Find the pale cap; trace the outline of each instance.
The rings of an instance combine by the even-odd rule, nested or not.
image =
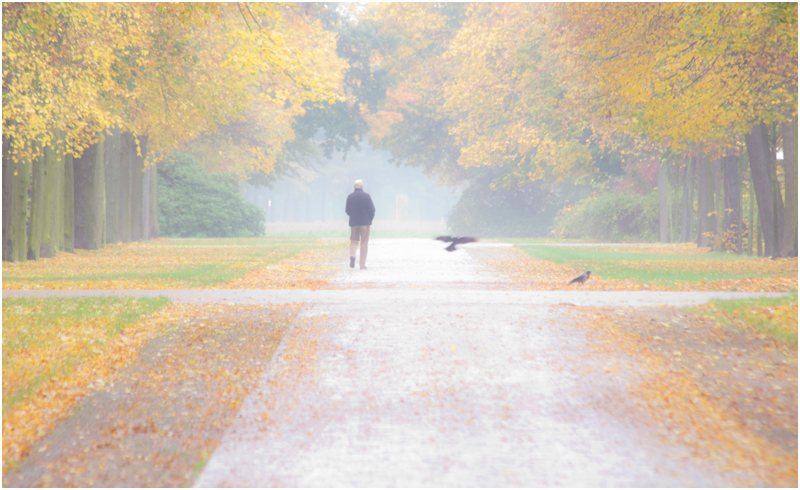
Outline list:
[[[354,188],[363,188],[364,186],[364,185],[363,181],[359,179],[354,182]]]

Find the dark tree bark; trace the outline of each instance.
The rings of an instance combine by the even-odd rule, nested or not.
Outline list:
[[[778,164],[776,156],[780,131],[777,124],[768,128],[768,141],[770,145],[769,150],[770,158],[769,162],[770,176],[772,186],[773,220],[774,249],[772,255],[774,257],[781,257],[780,248],[782,241],[784,221],[783,216],[784,212],[783,199],[781,192],[777,174],[777,168]]]
[[[658,190],[659,214],[659,241],[662,243],[671,243],[670,222],[670,205],[669,200],[670,192],[668,178],[668,163],[661,160],[658,164],[657,184]]]
[[[140,226],[141,234],[140,240],[148,240],[151,238],[150,231],[150,221],[151,211],[150,206],[151,192],[151,180],[152,166],[148,166],[145,170],[143,177],[142,188],[142,208],[140,213],[141,219],[141,224]]]
[[[44,225],[45,183],[45,156],[42,154],[33,161],[33,178],[31,194],[31,206],[30,223],[28,229],[28,249],[27,256],[28,260],[38,260],[40,256],[40,248]],[[40,146],[39,150],[44,150]]]
[[[126,132],[122,134],[120,142],[119,188],[118,227],[119,240],[123,242],[131,242],[131,155],[133,140],[131,133]]]
[[[797,143],[798,139],[797,118],[795,117],[789,122],[782,125],[784,159],[783,164],[785,179],[785,207],[784,224],[781,245],[781,256],[788,257],[798,257],[798,164]]]
[[[759,221],[764,238],[764,256],[774,255],[775,250],[774,217],[773,192],[771,175],[771,155],[765,127],[762,122],[754,125],[750,133],[746,135],[747,150],[750,163],[751,173],[758,210]]]
[[[98,149],[94,169],[95,173],[94,202],[93,207],[98,240],[98,248],[103,248],[106,242],[106,223],[105,212],[106,208],[105,199],[105,135],[102,131],[98,137]]]
[[[681,230],[681,220],[682,204],[680,195],[682,186],[680,179],[680,175],[681,163],[671,165],[671,170],[669,177],[671,191],[670,198],[670,234],[672,242],[680,242]]]
[[[94,167],[97,159],[98,145],[96,144],[85,149],[80,158],[74,159],[74,248],[94,250],[99,248],[100,240],[94,208],[96,197],[95,183],[96,173]]]
[[[119,225],[120,171],[120,148],[121,132],[120,128],[112,128],[106,139],[105,152],[105,178],[106,200],[106,243],[116,243],[120,241]]]
[[[722,190],[724,186],[723,181],[722,160],[715,160],[712,164],[712,171],[714,187],[714,213],[713,218],[711,221],[712,230],[716,236],[724,232],[722,231],[724,212],[723,194]]]
[[[757,256],[764,256],[765,249],[764,248],[765,242],[761,223],[760,214],[756,218],[757,227],[756,236],[756,252]]]
[[[131,198],[130,202],[131,236],[131,241],[138,241],[143,239],[142,220],[142,206],[144,171],[144,160],[146,157],[147,136],[139,136],[139,143],[140,155],[137,152],[135,141],[131,148]]]
[[[775,153],[774,151],[770,153],[772,157],[770,167],[770,178],[772,187],[773,201],[773,228],[774,244],[773,257],[782,257],[780,247],[782,241],[784,222],[784,211],[783,200],[780,189],[780,184],[777,175],[777,161],[774,157]]]
[[[10,147],[10,139],[3,135],[2,138],[2,241],[2,261],[13,261],[13,239],[14,235],[13,216],[13,201],[14,165],[9,155]]]
[[[50,257],[54,256],[57,250],[55,243],[55,236],[52,232],[54,218],[53,213],[56,194],[57,172],[57,158],[56,149],[52,146],[48,146],[44,148],[45,154],[44,185],[43,210],[42,209],[43,218],[40,251],[40,257]]]
[[[28,203],[28,195],[31,184],[32,164],[29,162],[16,162],[15,167],[17,174],[14,179],[13,198],[13,210],[14,216],[13,220],[15,229],[14,234],[13,261],[26,261],[28,250],[28,236],[27,232],[30,215]]]
[[[733,228],[735,235],[735,245],[737,254],[741,254],[741,203],[740,186],[738,166],[738,156],[730,152],[723,160],[724,188],[724,198],[725,202],[723,232],[726,233]]]
[[[158,186],[157,167],[153,165],[150,182],[151,189],[150,200],[150,238],[156,238],[160,236],[160,231],[158,211]]]
[[[697,225],[696,242],[699,247],[705,247],[709,246],[710,240],[706,234],[710,229],[710,220],[709,213],[711,212],[713,204],[713,183],[710,178],[710,162],[705,161],[702,157],[697,156],[697,165],[698,207],[698,216]]]
[[[756,233],[755,216],[755,210],[754,191],[749,169],[749,160],[747,172],[748,172],[747,180],[749,201],[749,218],[748,222],[749,226],[748,233],[748,255],[752,255],[754,252],[754,246]]]
[[[51,235],[56,252],[64,250],[64,221],[63,217],[64,195],[64,179],[65,165],[64,144],[63,146],[64,135],[64,131],[56,131],[55,164],[54,189],[52,203]]]
[[[74,158],[70,153],[65,154],[63,189],[63,237],[64,235],[63,249],[68,252],[74,252],[74,240],[75,212],[74,191],[75,187],[74,174]]]
[[[694,201],[694,186],[695,164],[695,158],[691,157],[688,161],[684,174],[684,180],[682,202],[681,235],[681,242],[688,242],[692,241],[692,229]]]

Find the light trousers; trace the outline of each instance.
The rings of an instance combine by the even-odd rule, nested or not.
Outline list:
[[[366,257],[367,257],[369,236],[370,226],[351,226],[350,249],[350,257],[354,257],[360,241],[361,247],[360,259],[359,262],[361,267],[365,267]]]

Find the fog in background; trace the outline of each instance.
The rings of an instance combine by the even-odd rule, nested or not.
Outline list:
[[[364,180],[364,190],[371,195],[376,209],[374,231],[417,232],[421,235],[445,231],[447,216],[461,195],[459,190],[438,185],[436,178],[429,178],[418,168],[389,163],[390,153],[364,145],[360,151],[350,151],[344,160],[341,154],[334,153],[332,159],[324,159],[313,169],[297,167],[298,178],[284,177],[272,184],[271,188],[245,184],[245,198],[265,212],[268,235],[283,231],[347,231],[345,204],[347,195],[353,192],[353,182],[358,179]]]

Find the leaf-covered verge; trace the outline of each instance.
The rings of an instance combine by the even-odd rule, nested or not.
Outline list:
[[[2,361],[3,371],[3,420],[14,412],[15,406],[22,402],[41,385],[49,382],[53,379],[69,376],[74,369],[89,358],[104,353],[115,336],[127,326],[165,306],[169,301],[165,298],[150,299],[108,298],[46,298],[40,299],[18,298],[8,298],[3,301],[2,309],[3,329]]]
[[[742,300],[713,300],[709,304],[696,308],[698,312],[720,323],[733,324],[745,329],[750,329],[764,333],[791,346],[796,347],[798,338],[798,295],[794,293],[788,297],[780,298],[758,298]]]
[[[177,487],[190,485],[233,419],[241,402],[261,376],[301,305],[264,306],[256,305],[183,304],[170,306],[144,321],[132,325],[123,333],[129,340],[107,355],[94,360],[77,375],[40,392],[39,400],[53,400],[49,410],[40,403],[31,405],[24,417],[19,417],[16,425],[4,424],[4,486],[24,486]],[[100,366],[108,369],[98,382]]]
[[[29,262],[3,262],[3,289],[170,289],[255,288],[271,289],[284,288],[315,288],[320,286],[307,275],[315,272],[313,265],[302,268],[305,275],[297,275],[298,268],[290,264],[276,268],[269,268],[282,260],[297,256],[311,263],[327,263],[343,249],[342,243],[308,239],[251,239],[188,240],[160,239],[149,242],[139,242],[111,245],[96,251],[78,250],[74,253],[59,252],[55,257]],[[264,272],[268,267],[271,273]]]
[[[710,253],[691,244],[659,245],[576,247],[519,246],[520,250],[531,256],[508,264],[496,264],[510,275],[519,287],[538,290],[567,289],[577,287],[590,290],[676,290],[717,291],[780,292],[797,291],[797,258],[771,259]],[[568,281],[587,270],[592,270],[592,278],[582,286],[567,286]]]
[[[654,432],[663,442],[689,448],[691,454],[684,455],[739,475],[742,486],[796,486],[798,477],[797,350],[762,333],[749,329],[730,328],[729,324],[686,310],[662,308],[626,309],[572,307],[566,312],[572,316],[574,328],[584,331],[594,350],[600,357],[606,375],[621,385],[619,393],[606,393],[607,399],[598,401],[597,406],[624,418],[629,423]],[[584,383],[576,389],[593,390],[592,386]]]
[[[66,417],[76,400],[92,389],[101,388],[118,369],[126,363],[149,338],[175,316],[175,307],[162,308],[149,316],[143,316],[165,305],[165,300],[102,299],[98,298],[80,299],[24,299],[10,298],[3,301],[3,463],[4,471],[26,455],[32,443],[52,429],[57,421]]]
[[[170,305],[138,321],[128,311],[156,300],[128,299],[6,299],[3,305],[3,366],[4,370],[3,455],[4,473],[28,456],[32,446],[71,414],[73,408],[85,396],[113,386],[115,376],[138,356],[138,352],[168,332],[198,329],[207,333],[192,336],[191,348],[215,353],[203,369],[215,373],[209,380],[216,380],[228,387],[218,394],[207,386],[202,396],[215,400],[209,405],[221,419],[199,428],[221,436],[229,420],[222,404],[243,398],[249,381],[226,363],[256,362],[251,369],[260,369],[264,356],[238,348],[238,339],[217,342],[214,336],[232,326],[221,320],[208,330],[205,322],[194,320],[250,311],[256,307]],[[343,266],[342,246],[313,240],[167,240],[119,245],[93,252],[81,251],[76,254],[59,254],[54,258],[20,264],[4,264],[4,287],[41,289],[206,288],[272,289],[287,288],[315,289],[326,287],[331,274]],[[181,452],[168,461],[178,460],[183,484],[189,481],[183,471],[188,463],[190,469],[209,453],[212,444],[201,437],[191,451]],[[237,327],[236,339],[254,335],[272,324],[251,319]],[[157,380],[175,380],[170,373],[187,371],[183,368],[174,371],[155,367],[146,374]],[[148,434],[150,425],[131,422],[129,434]],[[175,473],[165,469],[163,486],[173,486]],[[95,345],[100,331],[107,337],[100,350]],[[251,340],[250,348],[265,347],[269,342]],[[5,274],[7,267],[20,275]],[[153,303],[164,307],[165,299]],[[47,445],[37,448],[45,453]],[[142,461],[153,461],[151,455]],[[51,335],[57,327],[59,335]],[[217,351],[210,351],[211,342]],[[27,381],[27,388],[18,388]]]

